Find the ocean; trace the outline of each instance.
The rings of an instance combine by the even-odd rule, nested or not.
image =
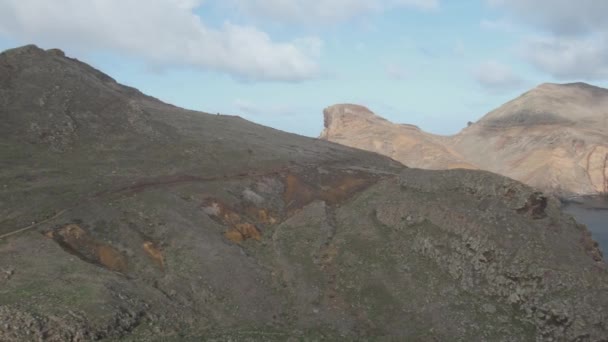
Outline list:
[[[598,242],[604,255],[604,260],[608,259],[608,197],[582,197],[566,202],[563,207],[564,211],[574,216],[579,223],[585,224],[592,233],[594,240]]]

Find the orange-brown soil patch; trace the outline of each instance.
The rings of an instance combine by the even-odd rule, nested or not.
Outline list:
[[[262,224],[270,225],[277,224],[278,220],[275,214],[270,210],[266,208],[261,208],[254,206],[250,205],[245,208],[245,214],[250,218],[256,222]]]
[[[329,205],[337,205],[376,182],[378,178],[367,173],[338,171],[330,173],[320,173],[315,169],[286,173],[283,178],[284,188],[282,197],[283,201],[282,213],[270,209],[243,202],[230,206],[218,199],[210,198],[203,203],[202,208],[212,219],[228,228],[223,235],[229,240],[238,244],[249,239],[260,240],[262,233],[260,227],[276,225],[289,217],[297,210],[316,200],[324,201]]]
[[[276,221],[269,213],[267,209],[253,207],[249,207],[240,214],[234,209],[219,200],[214,199],[210,199],[202,206],[209,216],[217,222],[230,228],[224,234],[227,239],[235,243],[239,243],[245,240],[252,239],[259,241],[261,238],[261,233],[255,224],[251,223],[251,219],[246,216],[249,214],[260,223],[264,224],[268,222],[272,219]]]
[[[377,177],[364,173],[357,173],[336,172],[327,174],[308,173],[306,178],[301,175],[290,173],[285,178],[285,188],[283,198],[285,205],[289,212],[293,210],[298,209],[316,200],[322,200],[331,205],[336,205],[348,199],[355,194],[363,190],[377,181]]]
[[[253,239],[257,241],[261,241],[261,233],[256,226],[250,223],[239,223],[232,228],[225,232],[225,237],[231,241],[237,243],[241,242],[248,239]]]
[[[109,244],[97,241],[86,232],[82,227],[77,224],[68,224],[48,232],[45,235],[58,243],[63,249],[87,262],[99,265],[113,271],[124,272],[127,270],[128,262],[126,256]]]
[[[159,246],[158,246],[154,243],[150,241],[145,241],[142,246],[147,255],[156,263],[161,270],[164,270],[164,257],[162,251]]]
[[[258,241],[261,239],[261,235],[260,231],[256,228],[256,226],[250,223],[242,223],[235,225],[235,229],[239,231],[242,235],[244,239],[244,240],[249,239],[253,239]]]

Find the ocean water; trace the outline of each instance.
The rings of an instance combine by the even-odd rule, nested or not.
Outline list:
[[[608,198],[604,197],[586,197],[584,198],[578,198],[574,201],[570,201],[564,204],[564,211],[574,216],[579,223],[585,224],[592,233],[594,240],[597,241],[604,255],[604,259],[608,261]]]

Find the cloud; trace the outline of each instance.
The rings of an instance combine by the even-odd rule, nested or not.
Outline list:
[[[544,30],[547,30],[558,35],[573,35],[608,29],[608,20],[605,19],[608,12],[608,1],[600,0],[579,0],[575,1],[569,0],[486,0],[491,5],[500,8],[504,8],[518,19],[526,23]]]
[[[585,79],[590,80],[603,80],[608,79],[608,40],[605,35],[604,37],[593,37],[581,39],[576,39],[549,37],[540,37],[528,39],[524,44],[522,53],[529,62],[540,70],[549,73],[558,79],[565,80]]]
[[[479,65],[473,72],[476,81],[484,88],[491,91],[496,92],[509,91],[520,87],[525,82],[521,78],[514,73],[511,68],[497,61],[490,60]]]
[[[190,10],[197,8],[201,6],[203,2],[203,0],[173,0],[174,3],[180,8]]]
[[[392,63],[387,63],[385,66],[385,71],[388,77],[393,80],[403,80],[407,78],[408,77],[408,73],[406,69],[402,66],[400,64]]]
[[[439,8],[439,0],[375,0],[373,1],[365,0],[254,0],[243,1],[244,0],[224,0],[224,3],[234,8],[241,13],[251,16],[288,23],[318,24],[322,23],[326,24],[344,21],[367,14],[381,12],[393,8],[416,8],[422,10],[433,10]]]
[[[89,51],[110,51],[142,58],[153,65],[162,66],[189,66],[229,73],[235,77],[250,80],[297,81],[318,77],[319,69],[317,59],[320,53],[321,41],[317,38],[302,38],[287,42],[276,42],[267,34],[253,27],[237,25],[227,22],[217,28],[209,28],[192,11],[202,4],[202,0],[150,0],[145,2],[138,0],[59,0],[55,1],[39,0],[3,0],[0,4],[0,35],[42,45]]]
[[[606,17],[608,10],[608,1],[596,0],[486,0],[492,6],[503,9],[514,19],[538,30],[535,35],[524,40],[521,45],[521,56],[539,70],[547,73],[558,79],[581,80],[608,80],[608,21]]]

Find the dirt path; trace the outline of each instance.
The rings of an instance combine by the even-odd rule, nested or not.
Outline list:
[[[54,219],[60,216],[66,212],[67,211],[71,209],[72,208],[67,208],[62,210],[61,210],[51,217],[48,218],[44,220],[16,230],[2,235],[0,235],[0,240],[4,239],[17,234],[30,230],[38,226]]]
[[[197,183],[217,181],[227,181],[239,179],[244,179],[254,177],[261,177],[278,174],[289,171],[293,168],[287,167],[280,167],[282,168],[271,169],[266,171],[260,172],[253,171],[249,172],[242,172],[237,174],[208,177],[203,177],[187,175],[179,175],[165,176],[147,179],[131,185],[108,191],[96,193],[93,197],[99,197],[108,194],[131,193],[137,193],[152,188],[190,183]]]
[[[57,218],[69,210],[73,209],[80,205],[85,201],[96,199],[106,195],[119,194],[131,194],[141,192],[151,188],[189,183],[194,183],[218,181],[226,181],[238,179],[244,179],[254,177],[261,177],[286,173],[294,170],[295,168],[306,167],[305,165],[300,165],[296,167],[288,167],[288,166],[266,170],[260,172],[254,171],[242,172],[237,174],[208,177],[203,177],[188,175],[179,175],[165,176],[148,179],[143,180],[134,184],[107,191],[98,192],[80,199],[73,205],[67,208],[61,210],[51,217],[25,227],[0,235],[0,240],[2,240],[15,235],[32,229],[40,225]]]
[[[85,201],[97,198],[110,194],[133,193],[142,192],[149,188],[154,188],[162,186],[184,184],[184,183],[203,182],[242,179],[250,177],[255,177],[264,176],[281,173],[289,170],[289,167],[274,169],[264,172],[259,173],[255,172],[245,172],[237,174],[212,177],[201,177],[186,175],[167,176],[150,179],[139,182],[132,185],[121,187],[117,189],[107,191],[99,192],[87,197],[78,200],[75,205],[63,209],[59,211],[54,215],[39,222],[34,223],[28,226],[20,228],[5,234],[0,235],[0,240],[34,229],[38,226],[57,218],[66,212],[76,207]]]

